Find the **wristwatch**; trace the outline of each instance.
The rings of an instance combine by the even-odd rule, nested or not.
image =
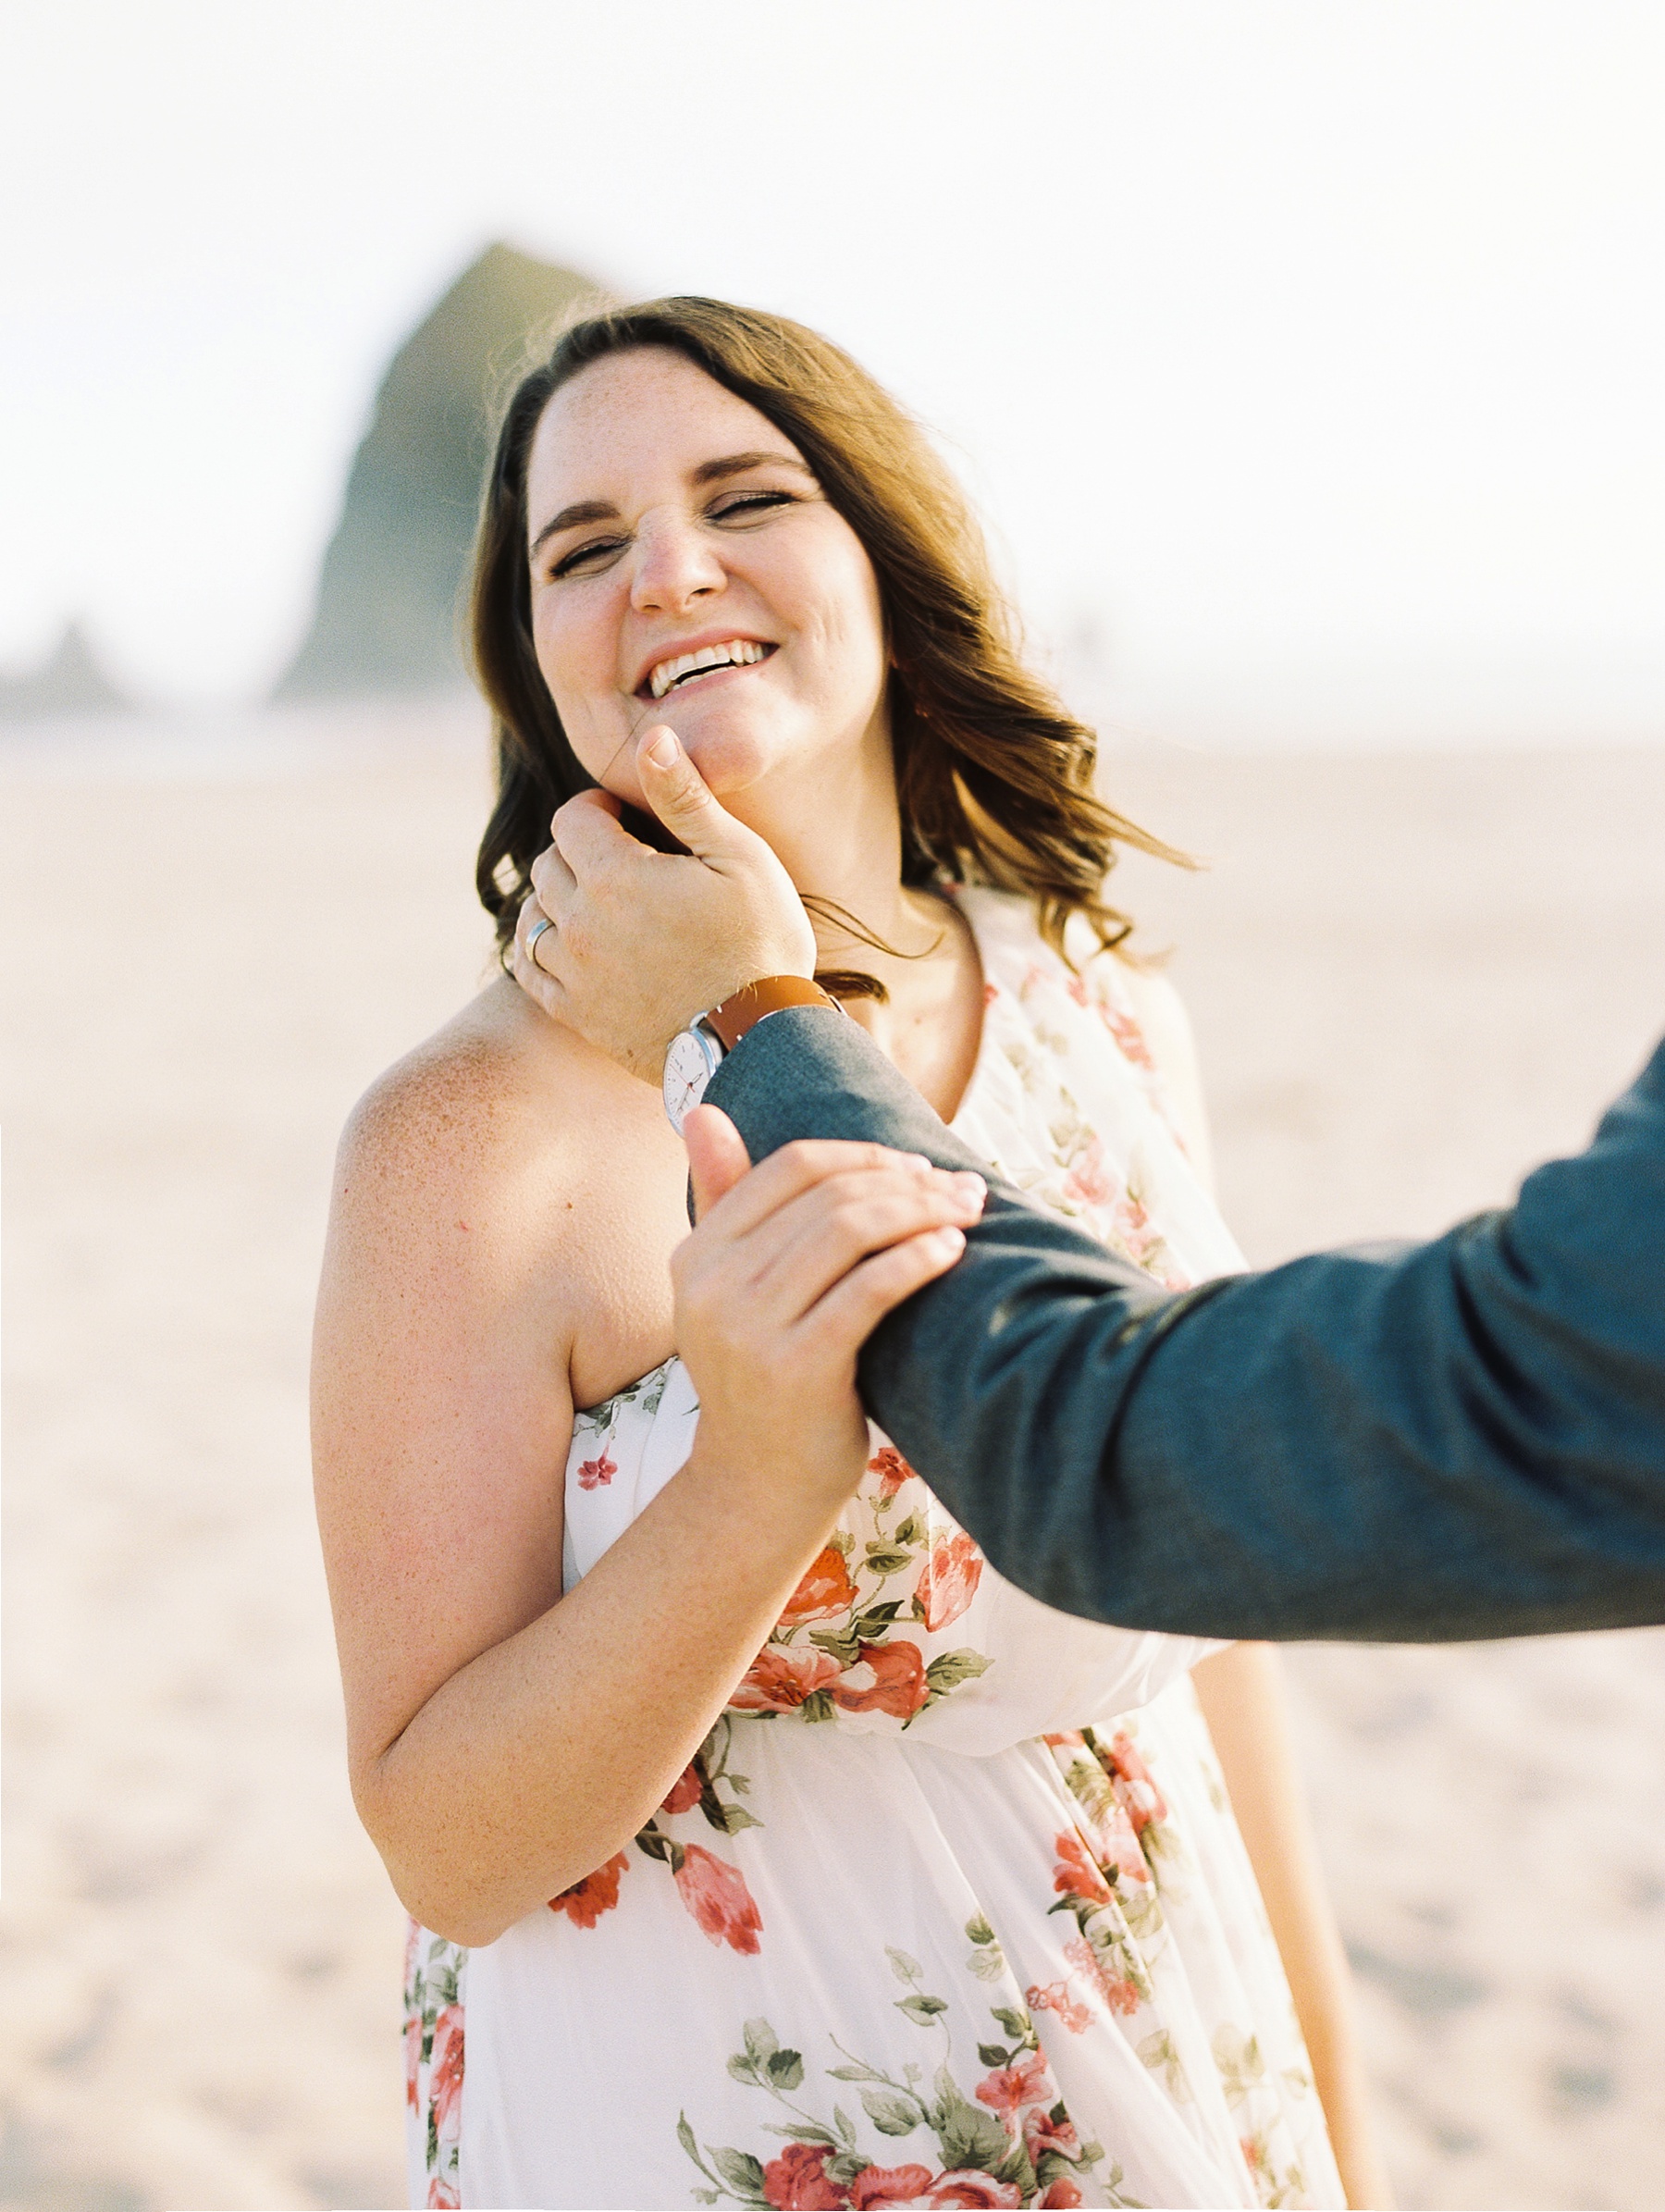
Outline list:
[[[663,1067],[663,1100],[672,1129],[681,1135],[686,1114],[702,1100],[710,1080],[724,1057],[767,1015],[798,1005],[823,1006],[844,1012],[841,1003],[817,984],[802,976],[786,975],[763,978],[745,986],[713,1008],[696,1016],[687,1027],[672,1040]]]

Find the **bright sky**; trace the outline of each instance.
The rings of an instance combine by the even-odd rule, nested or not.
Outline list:
[[[0,5],[0,203],[7,210],[0,303],[0,661],[31,658],[79,611],[120,676],[157,698],[252,697],[293,650],[352,448],[388,352],[477,247],[496,236],[586,269],[627,293],[697,289],[786,310],[845,342],[942,433],[989,517],[1038,636],[1113,667],[1116,710],[1147,726],[1437,738],[1506,728],[1576,737],[1665,732],[1665,10],[1595,0],[293,0],[260,8],[208,0]]]

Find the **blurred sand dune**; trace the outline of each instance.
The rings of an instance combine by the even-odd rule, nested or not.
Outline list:
[[[467,710],[376,710],[17,734],[0,741],[0,866],[8,1227],[6,1881],[0,2206],[63,2212],[399,2204],[398,1911],[346,1798],[330,1637],[308,1501],[304,1397],[307,1323],[335,1132],[358,1090],[476,985],[488,943],[469,884],[487,789],[482,744]],[[1192,1005],[1216,1119],[1223,1201],[1252,1258],[1269,1260],[1320,1241],[1430,1230],[1501,1197],[1537,1157],[1578,1143],[1665,1022],[1665,751],[1209,759],[1144,748],[1106,763],[1118,804],[1216,864],[1195,879],[1137,863],[1119,880]],[[1665,2148],[1665,1632],[1454,1650],[1303,1650],[1290,1661],[1326,1852],[1352,1947],[1392,2161],[1406,2206],[1652,2206]]]

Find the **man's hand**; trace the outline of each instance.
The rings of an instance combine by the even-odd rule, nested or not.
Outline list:
[[[863,1143],[817,1141],[790,1143],[752,1170],[737,1130],[718,1108],[701,1106],[689,1114],[684,1130],[699,1225],[673,1256],[674,1341],[698,1392],[701,1413],[695,1456],[820,1488],[831,1511],[857,1485],[868,1458],[868,1426],[856,1389],[856,1358],[871,1329],[894,1307],[952,1266],[965,1246],[964,1230],[979,1217],[986,1193],[980,1176],[935,1169],[925,1158]]]
[[[814,933],[793,884],[769,845],[722,809],[668,725],[646,732],[636,753],[641,787],[658,818],[688,850],[688,857],[661,855],[627,834],[611,795],[592,790],[567,803],[552,819],[553,844],[533,864],[534,895],[524,904],[517,925],[512,973],[536,1003],[646,1081],[659,1082],[671,1039],[695,1017],[761,976],[814,973]],[[534,957],[527,956],[528,933],[536,931]],[[543,916],[555,926],[536,930]]]

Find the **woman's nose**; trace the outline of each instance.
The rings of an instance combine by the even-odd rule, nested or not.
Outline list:
[[[722,589],[727,577],[714,548],[688,517],[660,510],[640,517],[636,534],[635,572],[632,582],[632,605],[637,612],[679,612],[696,600]]]

